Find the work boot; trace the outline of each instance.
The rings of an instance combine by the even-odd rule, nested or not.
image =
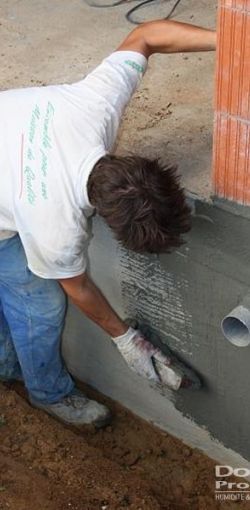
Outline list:
[[[43,410],[47,413],[65,423],[79,426],[80,425],[88,425],[93,424],[98,428],[105,426],[111,421],[111,413],[107,407],[92,400],[90,400],[79,390],[75,388],[69,394],[56,403],[50,404],[43,404],[29,396],[29,398],[32,405]]]

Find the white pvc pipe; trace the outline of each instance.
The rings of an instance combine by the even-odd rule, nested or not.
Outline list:
[[[221,325],[222,331],[226,339],[236,346],[241,347],[245,347],[250,345],[250,308],[244,304],[238,306],[231,311],[222,321]]]

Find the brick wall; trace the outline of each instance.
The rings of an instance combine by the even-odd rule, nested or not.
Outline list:
[[[215,195],[244,204],[250,204],[250,0],[220,0],[218,18],[218,41],[216,75],[215,119],[214,138],[213,188]]]

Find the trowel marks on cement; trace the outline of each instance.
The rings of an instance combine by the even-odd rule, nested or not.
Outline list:
[[[141,322],[148,322],[155,331],[160,334],[163,343],[167,343],[172,349],[185,354],[192,355],[192,317],[186,307],[183,294],[187,294],[188,281],[180,275],[174,274],[166,271],[161,265],[157,255],[145,255],[129,252],[122,247],[120,248],[121,282],[121,289],[124,309],[127,315],[135,318]]]

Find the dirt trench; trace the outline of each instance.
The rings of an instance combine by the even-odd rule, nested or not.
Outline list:
[[[0,384],[0,510],[122,510],[126,508],[133,510],[216,510],[220,508],[231,510],[239,508],[239,502],[217,502],[214,497],[214,462],[209,459],[197,450],[193,450],[176,439],[138,418],[122,407],[88,389],[87,392],[110,405],[115,416],[112,425],[103,430],[69,428],[29,405],[22,384],[6,385]],[[241,503],[245,509],[250,509],[250,503]]]

